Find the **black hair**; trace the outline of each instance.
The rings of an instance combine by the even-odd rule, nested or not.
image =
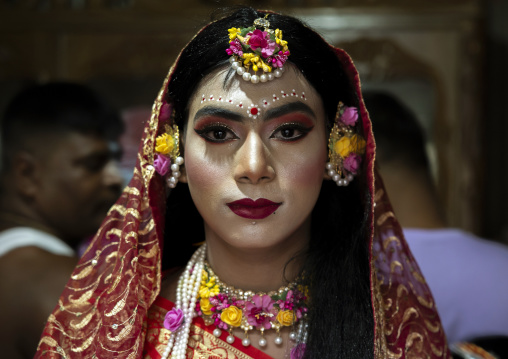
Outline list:
[[[119,114],[91,89],[81,84],[62,82],[55,82],[46,84],[31,86],[22,90],[8,104],[1,121],[2,171],[8,171],[14,154],[18,151],[23,149],[27,142],[35,136],[41,137],[45,134],[53,134],[63,131],[74,131],[93,134],[109,140],[116,140],[124,129],[124,124]]]
[[[413,112],[396,97],[386,92],[377,90],[368,90],[363,92],[363,97],[371,118],[374,136],[376,141],[377,155],[380,164],[392,162],[396,161],[410,168],[417,168],[428,171],[429,167],[428,160],[425,150],[425,144],[426,140],[424,131]]]
[[[347,187],[337,187],[333,181],[324,181],[318,200],[312,214],[312,236],[308,250],[304,255],[304,279],[309,288],[309,334],[304,358],[372,358],[374,351],[374,323],[370,289],[368,209],[371,201],[364,175],[360,175]],[[302,74],[322,98],[327,118],[327,128],[331,129],[339,100],[350,106],[359,107],[359,102],[355,90],[333,49],[313,30],[296,18],[277,14],[269,14],[268,19],[273,29],[280,28],[291,52],[289,60]],[[266,13],[249,8],[240,8],[212,23],[197,35],[182,52],[169,83],[166,101],[174,103],[175,121],[183,130],[188,113],[188,104],[201,80],[208,74],[227,62],[228,28],[250,26],[256,18],[264,17]],[[192,241],[199,242],[204,239],[203,221],[193,205],[187,186],[181,183],[171,192],[167,205],[166,228],[171,228],[171,238],[188,238],[188,241],[174,241],[164,249],[163,266],[185,265],[194,248],[189,245]]]

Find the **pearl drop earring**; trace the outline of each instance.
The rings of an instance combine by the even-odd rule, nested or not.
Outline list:
[[[168,186],[171,188],[175,188],[177,183],[178,183],[178,178],[181,176],[180,167],[184,162],[184,161],[183,157],[178,156],[175,160],[175,161],[171,166],[172,175],[167,180]]]

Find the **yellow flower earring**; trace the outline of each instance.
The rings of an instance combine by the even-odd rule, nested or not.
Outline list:
[[[353,129],[358,119],[358,115],[357,108],[345,106],[342,102],[339,102],[334,125],[331,131],[329,141],[329,161],[326,165],[326,169],[329,175],[338,186],[346,186],[352,181],[360,168],[362,157],[365,151],[366,143],[364,139],[359,134],[354,133]]]
[[[178,182],[178,178],[181,176],[180,167],[184,162],[184,158],[180,156],[179,149],[179,130],[177,125],[170,126],[166,124],[166,132],[156,138],[154,166],[156,172],[163,176],[165,176],[169,171],[170,168],[172,172],[171,175],[167,180],[169,188],[174,188]]]

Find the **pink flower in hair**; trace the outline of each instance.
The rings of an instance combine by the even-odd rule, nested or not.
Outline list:
[[[162,176],[164,176],[169,170],[171,163],[171,159],[161,154],[156,154],[156,158],[154,161],[154,167],[157,173],[158,173]]]
[[[267,42],[267,46],[261,49],[261,53],[264,58],[266,58],[273,55],[273,54],[278,47],[276,42],[268,40]]]
[[[253,51],[259,48],[263,49],[267,47],[268,45],[268,41],[266,38],[267,33],[262,31],[258,29],[257,29],[252,32],[248,41],[248,43]]]
[[[357,108],[353,107],[344,106],[344,109],[340,119],[341,122],[348,126],[352,126],[356,124],[358,117]]]
[[[306,344],[304,343],[299,343],[299,344],[292,348],[290,352],[290,359],[302,359],[304,355],[306,347]]]
[[[234,40],[230,42],[230,48],[228,49],[226,49],[227,54],[229,55],[236,54],[241,57],[243,54],[243,50],[241,42],[237,39],[234,39]]]
[[[351,153],[344,161],[344,168],[349,172],[353,174],[357,174],[358,171],[361,163],[362,157],[359,155],[355,153]]]
[[[165,328],[172,332],[174,332],[178,330],[182,324],[184,318],[182,309],[176,308],[172,308],[165,316],[164,322],[163,324]]]

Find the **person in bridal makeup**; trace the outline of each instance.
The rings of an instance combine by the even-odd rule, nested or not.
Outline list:
[[[368,114],[363,104],[357,72],[347,53],[332,46],[297,18],[246,7],[223,13],[191,39],[171,69],[154,104],[151,120],[147,123],[133,177],[81,259],[42,334],[37,357],[189,358],[366,358],[407,357],[450,358],[445,338],[431,295],[406,244],[374,166],[375,147]]]

